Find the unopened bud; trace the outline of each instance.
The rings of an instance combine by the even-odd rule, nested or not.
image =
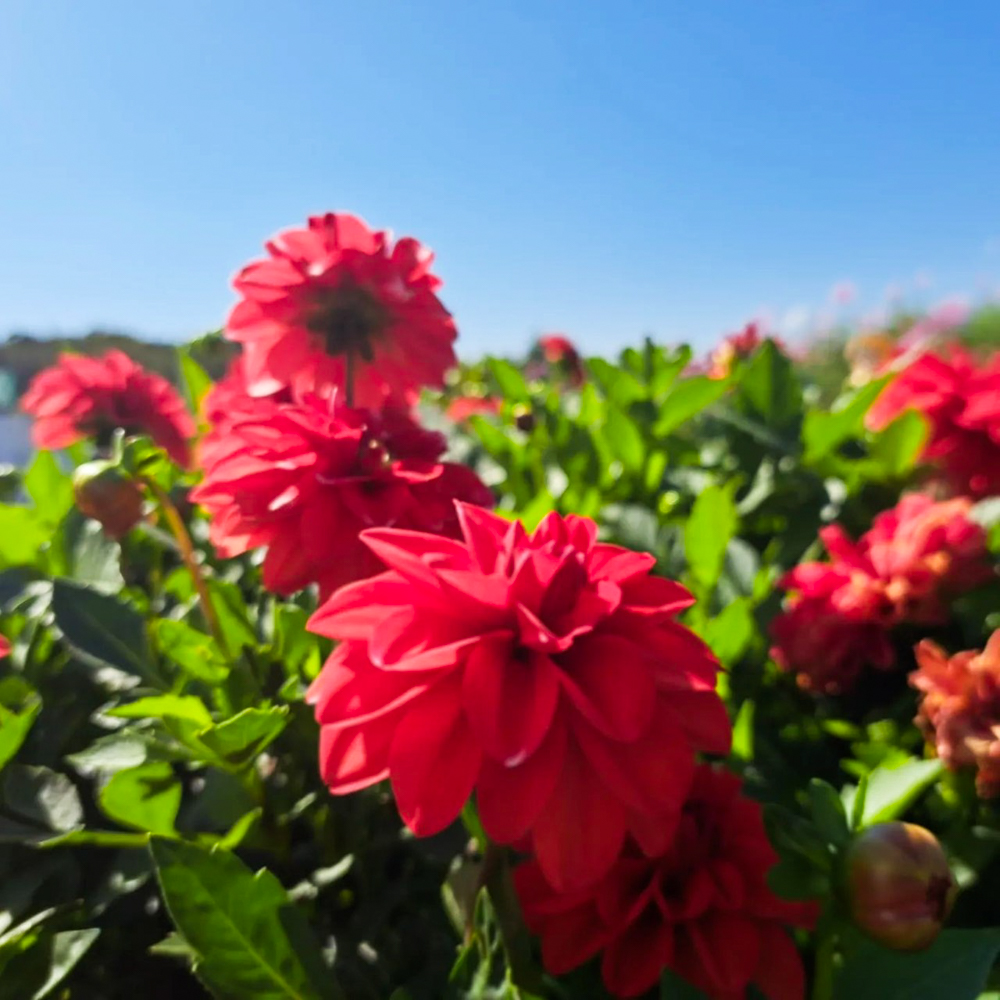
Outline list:
[[[875,825],[861,832],[852,843],[847,854],[847,886],[850,909],[854,922],[878,943],[895,950],[914,951],[926,948],[935,940],[954,903],[957,887],[943,850],[936,837],[923,827],[901,822],[891,822]]]
[[[98,521],[107,535],[118,540],[128,533],[142,518],[143,496],[137,484],[125,475],[119,466],[103,459],[82,464],[74,473],[73,486],[77,506],[84,515]]]

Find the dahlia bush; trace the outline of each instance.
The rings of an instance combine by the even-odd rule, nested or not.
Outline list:
[[[1000,995],[1000,365],[994,312],[909,317],[843,345],[784,346],[753,321],[702,356],[647,340],[612,359],[585,356],[567,333],[543,333],[525,357],[457,363],[456,334],[427,247],[333,212],[278,233],[233,279],[236,301],[215,342],[239,351],[216,385],[183,347],[172,383],[115,351],[99,359],[68,353],[21,389],[38,451],[28,467],[6,478],[0,521],[0,999],[269,998],[276,1000],[986,1000]]]

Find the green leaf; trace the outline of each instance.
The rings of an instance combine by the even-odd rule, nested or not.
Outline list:
[[[498,358],[489,358],[488,363],[491,372],[498,385],[503,396],[508,402],[517,402],[527,400],[530,396],[527,384],[518,369],[508,361]]]
[[[738,519],[734,503],[728,492],[718,485],[711,485],[699,494],[684,530],[685,552],[688,564],[695,579],[705,588],[711,588],[716,584],[722,571],[726,548],[736,529]]]
[[[745,761],[753,760],[754,753],[754,730],[755,702],[748,700],[741,705],[733,725],[731,754],[736,758]]]
[[[197,733],[197,737],[207,747],[221,758],[233,763],[252,759],[280,734],[286,725],[288,710],[287,706],[276,706],[269,708],[248,708],[229,719]]]
[[[771,340],[767,340],[748,362],[740,376],[741,395],[770,427],[783,427],[794,419],[802,408],[802,390],[791,361]]]
[[[1000,928],[944,930],[931,947],[922,952],[905,953],[891,951],[862,938],[850,951],[835,982],[834,1000],[976,1000],[985,986],[1000,949]]]
[[[190,676],[210,684],[218,684],[228,676],[230,669],[221,651],[212,637],[194,628],[186,622],[170,619],[158,619],[155,623],[155,638],[161,653],[176,663]]]
[[[720,398],[730,386],[727,379],[711,379],[706,376],[699,376],[679,382],[674,386],[661,405],[654,430],[657,435],[666,436]]]
[[[124,730],[98,739],[88,747],[65,758],[79,774],[90,777],[97,774],[114,772],[139,765],[145,762],[150,752],[150,741],[140,734]]]
[[[864,430],[864,419],[867,412],[889,380],[888,376],[868,383],[849,395],[839,398],[829,411],[816,409],[807,411],[802,428],[802,437],[804,448],[803,462],[810,464],[819,461],[848,439],[862,437]]]
[[[99,796],[100,806],[107,816],[124,826],[167,836],[176,835],[175,822],[182,798],[182,789],[169,763],[160,761],[147,763],[116,772],[101,791]]]
[[[621,461],[625,469],[631,472],[636,472],[642,468],[645,456],[645,444],[641,433],[633,420],[620,409],[615,406],[609,406],[606,417],[605,430],[610,452]]]
[[[839,846],[845,845],[850,836],[846,810],[839,793],[828,783],[817,778],[812,778],[809,783],[808,790],[813,821],[816,826],[832,845]]]
[[[42,706],[41,699],[34,695],[18,712],[0,705],[0,771],[4,768],[13,758],[23,743]]]
[[[71,649],[81,660],[99,668],[110,667],[151,681],[155,676],[143,618],[135,609],[110,595],[99,593],[88,587],[63,579],[57,579],[53,584],[52,607],[57,625]]]
[[[81,824],[83,819],[83,812],[78,793],[72,782],[64,775],[42,766],[14,765],[9,766],[4,775],[3,797],[4,805],[19,818],[51,831],[67,831]]]
[[[246,645],[256,648],[258,641],[247,606],[238,586],[231,582],[214,578],[206,581],[220,626],[231,653],[235,655]]]
[[[142,698],[110,710],[106,714],[120,718],[174,718],[187,720],[205,728],[212,725],[212,717],[201,699],[188,695],[164,695]]]
[[[930,423],[923,414],[914,410],[906,410],[874,438],[870,447],[870,462],[884,478],[897,478],[907,475],[916,466],[928,437],[930,430]]]
[[[660,990],[659,994],[660,1000],[707,1000],[705,994],[669,969],[665,969],[660,980]]]
[[[210,852],[187,843],[153,837],[149,845],[166,906],[179,932],[197,955],[195,971],[217,998],[255,997],[259,1000],[321,1000],[340,996],[331,972],[325,965],[302,911],[293,906],[280,882],[265,868],[253,875],[235,855],[219,850]]]
[[[626,408],[632,403],[644,398],[646,394],[641,384],[630,372],[601,358],[590,358],[587,362],[587,368],[596,379],[607,398],[619,407]]]
[[[4,968],[0,988],[0,1000],[44,1000],[61,984],[99,936],[100,928],[84,928],[51,933],[48,928],[36,928],[37,932],[21,939],[19,945],[24,949]]]
[[[182,347],[177,350],[180,373],[180,379],[185,399],[191,412],[197,415],[200,411],[202,400],[212,386],[212,380],[201,366],[192,356],[187,348]]]
[[[105,593],[116,593],[125,586],[120,567],[120,544],[107,536],[98,522],[86,518],[80,525],[71,546],[70,559],[70,574],[74,580]]]
[[[726,605],[718,615],[708,621],[702,633],[702,637],[708,644],[718,659],[726,665],[733,665],[743,654],[754,635],[755,625],[750,602],[747,598],[738,598]]]
[[[22,565],[38,565],[42,562],[42,551],[49,543],[50,531],[31,508],[0,504],[0,568]]]
[[[862,827],[899,818],[937,779],[945,767],[940,759],[924,760],[914,758],[895,768],[877,767],[867,775],[867,787],[860,822]],[[842,792],[845,809],[848,815],[853,815],[856,792],[849,786]]]
[[[62,520],[73,505],[73,491],[71,477],[61,469],[54,455],[48,451],[39,451],[24,477],[24,487],[34,504],[39,520],[52,530]]]
[[[50,848],[88,846],[116,849],[126,849],[145,848],[148,842],[148,834],[132,833],[87,829],[78,829],[40,840],[36,845],[41,848]]]

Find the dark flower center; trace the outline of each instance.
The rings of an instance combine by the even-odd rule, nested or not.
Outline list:
[[[352,354],[369,363],[374,359],[374,342],[387,324],[389,317],[387,309],[369,290],[351,282],[345,282],[334,289],[323,289],[307,312],[304,325],[321,339],[325,350],[331,355]]]

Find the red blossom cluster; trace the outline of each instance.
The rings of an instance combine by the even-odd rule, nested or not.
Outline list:
[[[95,438],[100,445],[109,443],[111,435],[118,427],[132,434],[147,434],[179,464],[186,465],[189,457],[188,442],[195,432],[195,424],[179,394],[164,378],[143,368],[119,350],[111,350],[99,358],[63,353],[57,364],[43,370],[36,375],[21,400],[21,408],[34,418],[32,437],[36,447],[48,449],[65,448],[84,438]]]
[[[767,885],[766,874],[778,860],[766,836],[759,805],[740,795],[740,781],[731,774],[702,765],[698,768],[674,836],[667,849],[651,856],[631,841],[600,881],[575,892],[554,891],[538,863],[528,862],[514,874],[528,927],[540,935],[545,966],[554,974],[566,973],[602,951],[601,973],[608,990],[617,997],[637,997],[655,986],[663,969],[668,967],[714,1000],[742,1000],[751,982],[769,1000],[802,1000],[805,973],[787,927],[812,927],[817,914],[815,905],[779,900]]]
[[[916,648],[918,669],[909,676],[910,684],[922,694],[917,723],[942,760],[951,768],[973,767],[977,769],[976,788],[981,797],[990,798],[1000,796],[1000,630],[993,633],[983,650],[966,650],[950,656],[939,646],[930,640],[923,640]]]
[[[375,526],[396,526],[455,535],[459,529],[452,501],[456,498],[491,506],[493,496],[469,468],[439,460],[446,446],[442,436],[420,428],[404,411],[391,408],[375,411],[347,407],[313,394],[286,403],[270,398],[232,397],[224,416],[199,447],[199,462],[206,476],[190,496],[211,514],[210,538],[222,556],[230,557],[266,545],[262,579],[266,588],[285,595],[317,582],[324,596],[342,584],[369,576],[382,568],[378,560],[360,541],[360,531]]]
[[[477,396],[460,396],[453,399],[446,408],[446,416],[455,423],[465,423],[472,415],[496,415],[500,409],[500,402],[496,398]]]
[[[708,378],[723,379],[729,375],[736,360],[744,360],[752,356],[757,349],[762,346],[766,338],[763,332],[761,324],[757,322],[749,322],[741,331],[728,335],[713,352],[709,360],[707,371]],[[771,338],[778,348],[784,349],[782,342],[776,338]]]
[[[263,585],[283,595],[317,583],[323,600],[308,627],[339,642],[307,694],[320,728],[320,770],[333,794],[347,794],[389,778],[402,819],[418,835],[432,835],[455,821],[471,798],[490,840],[531,854],[516,876],[529,924],[541,934],[544,962],[558,974],[603,951],[604,981],[618,997],[637,996],[667,967],[720,1000],[736,1000],[752,982],[771,1000],[802,1000],[804,976],[788,927],[810,925],[811,908],[781,902],[768,890],[765,877],[776,859],[765,837],[759,806],[739,796],[739,780],[702,764],[701,755],[727,755],[732,726],[715,686],[719,665],[706,644],[677,619],[694,599],[680,584],[651,574],[655,558],[598,541],[593,520],[551,513],[533,533],[488,511],[494,498],[470,469],[443,460],[444,438],[421,427],[410,408],[421,386],[439,386],[454,357],[455,324],[439,300],[429,252],[412,238],[396,241],[349,215],[327,214],[279,235],[234,279],[239,298],[224,331],[244,351],[202,403],[206,432],[196,449],[203,480],[190,494],[210,515],[210,538],[223,557],[264,548]],[[181,461],[194,428],[174,390],[115,351],[102,361],[68,358],[36,380],[24,403],[38,418],[36,440],[54,447],[118,426],[149,433]],[[568,339],[555,335],[539,340],[540,357],[574,386],[585,378],[581,358]],[[897,598],[933,609],[933,588],[908,565],[910,590]],[[496,400],[461,399],[452,404],[453,420],[496,409]],[[733,351],[753,350],[757,333],[748,328]],[[929,565],[942,546],[924,545],[918,554]]]
[[[891,629],[904,622],[923,625],[939,624],[947,619],[946,599],[984,582],[992,574],[985,558],[985,537],[982,529],[967,516],[972,502],[962,497],[938,503],[920,493],[904,496],[896,507],[875,517],[872,528],[855,544],[838,525],[822,528],[820,535],[832,559],[829,563],[807,562],[792,569],[778,584],[793,593],[784,612],[772,622],[773,658],[785,669],[794,671],[802,687],[825,693],[839,693],[851,688],[865,665],[888,670],[896,664],[890,636]]]
[[[955,346],[946,354],[924,353],[890,382],[869,411],[866,422],[874,430],[882,429],[903,411],[915,410],[925,415],[931,423],[931,433],[922,458],[940,468],[953,493],[978,498],[1000,494],[1000,352],[982,367],[965,351]]]

